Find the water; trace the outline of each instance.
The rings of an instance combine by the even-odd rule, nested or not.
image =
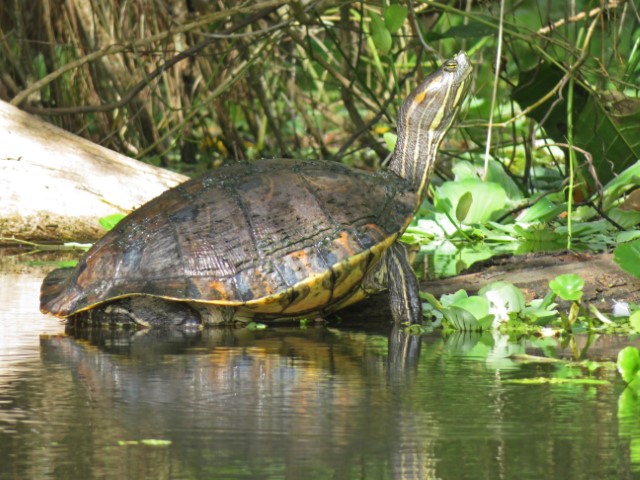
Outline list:
[[[270,328],[260,331],[235,330],[118,332],[104,331],[65,332],[64,325],[37,312],[38,276],[0,276],[0,478],[5,479],[281,479],[613,479],[640,478],[640,402],[625,390],[612,365],[602,364],[591,375],[611,382],[603,385],[521,385],[508,383],[510,379],[566,376],[577,363],[518,362],[511,354],[524,353],[570,357],[572,351],[583,351],[588,339],[579,338],[576,345],[561,345],[555,340],[511,340],[497,335],[441,337],[440,333],[421,337],[409,358],[388,354],[388,333],[383,326],[367,331],[343,328]],[[600,338],[587,349],[592,358],[609,359],[630,339]]]

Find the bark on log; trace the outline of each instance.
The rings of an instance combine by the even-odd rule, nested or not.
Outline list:
[[[185,179],[185,176],[140,162],[102,147],[45,122],[0,100],[0,238],[15,238],[40,242],[88,241],[98,239],[105,232],[97,221],[101,217],[115,213],[127,213]]]
[[[421,290],[431,293],[437,298],[444,294],[452,294],[461,289],[474,296],[482,287],[499,280],[512,283],[523,290],[527,301],[546,296],[549,281],[561,274],[575,273],[585,280],[583,300],[592,304],[604,313],[609,313],[616,302],[640,303],[640,280],[625,272],[614,262],[611,254],[561,252],[548,254],[537,254],[497,257],[475,265],[468,271],[454,277],[421,282]],[[354,323],[368,324],[372,321],[390,321],[391,318],[387,293],[380,293],[362,302],[337,312],[336,316],[345,318]],[[558,299],[559,310],[564,311],[570,307],[570,303]]]

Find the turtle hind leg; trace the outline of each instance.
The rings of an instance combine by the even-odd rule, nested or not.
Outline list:
[[[392,315],[396,322],[407,321],[411,324],[421,323],[422,319],[422,306],[419,294],[419,282],[409,260],[409,256],[405,245],[399,242],[396,242],[386,251],[384,260],[386,264],[390,302]]]
[[[384,252],[383,257],[374,271],[370,272],[365,282],[370,285],[377,285],[385,287],[389,290],[390,305],[392,316],[396,323],[407,322],[411,324],[422,323],[422,307],[419,295],[419,283],[415,273],[412,268],[406,246],[399,242],[395,242]]]
[[[75,322],[97,324],[107,326],[154,327],[178,327],[196,326],[201,324],[200,314],[186,303],[167,300],[161,298],[149,296],[132,296],[115,300],[87,311],[81,312],[72,316],[69,320]]]

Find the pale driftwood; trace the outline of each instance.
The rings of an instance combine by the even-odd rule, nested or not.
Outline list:
[[[105,233],[98,223],[98,218],[115,213],[126,213],[187,178],[186,177],[132,159],[102,147],[47,123],[0,100],[0,237],[13,237],[26,240],[54,242],[77,240],[94,240]]]

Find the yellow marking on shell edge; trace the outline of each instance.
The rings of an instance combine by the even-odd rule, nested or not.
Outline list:
[[[359,288],[352,289],[367,273],[364,269],[364,265],[371,253],[379,260],[386,249],[397,239],[397,235],[391,235],[370,249],[348,258],[333,266],[333,271],[342,273],[351,270],[334,289],[332,298],[331,291],[324,286],[324,281],[328,281],[332,274],[330,269],[320,274],[312,275],[286,290],[249,301],[243,301],[227,299],[212,300],[200,299],[189,299],[189,303],[194,304],[235,308],[245,310],[249,310],[255,314],[279,315],[293,317],[300,314],[327,311],[335,311],[362,299],[366,297],[366,292]],[[110,298],[109,302],[122,298],[136,296],[150,296],[184,303],[187,299],[161,295],[139,294],[126,294]],[[292,291],[301,291],[308,291],[295,301],[293,308],[286,308]],[[224,292],[224,282],[213,281],[209,284],[218,292]],[[98,302],[68,314],[71,315],[84,311],[106,302]],[[328,304],[331,299],[334,303]],[[348,293],[353,289],[352,295]],[[368,267],[374,266],[375,262]]]
[[[362,275],[349,275],[343,278],[339,288],[334,289],[333,300],[337,303],[328,305],[330,291],[323,286],[323,282],[333,274],[328,270],[320,274],[312,275],[290,288],[294,290],[310,289],[308,293],[295,301],[295,308],[285,308],[281,313],[285,315],[294,316],[300,313],[321,311],[328,308],[329,311],[335,311],[364,297],[358,295],[359,288],[354,292],[355,299],[351,300],[350,296],[341,299],[337,292],[346,296],[349,291],[367,273],[362,271]],[[397,235],[392,235],[370,249],[345,259],[332,267],[334,272],[349,269],[358,270],[358,266],[364,265],[371,252],[378,260],[384,251],[397,239]],[[267,307],[266,313],[273,313],[273,303],[285,302],[288,297],[289,290],[246,302],[210,302],[216,304],[234,306],[242,306],[250,309],[257,313],[263,313],[263,307]]]

